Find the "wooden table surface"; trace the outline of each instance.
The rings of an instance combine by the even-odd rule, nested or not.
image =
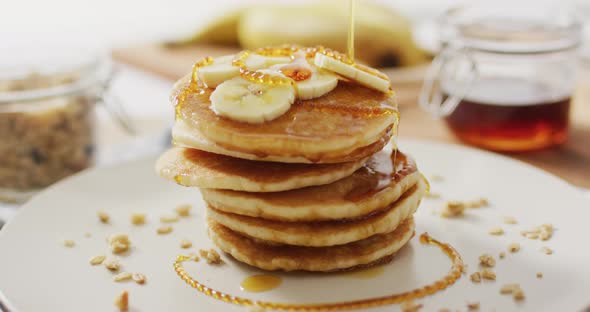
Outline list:
[[[559,147],[536,152],[506,155],[523,161],[548,171],[566,180],[575,185],[590,188],[590,66],[583,64],[576,94],[573,101],[570,138],[567,143]],[[421,110],[417,104],[417,98],[420,87],[420,83],[424,67],[408,69],[384,70],[392,79],[392,83],[397,94],[402,115],[402,121],[400,127],[400,137],[406,137],[461,144],[450,132],[442,121],[434,118]],[[113,57],[118,61],[132,65],[169,79],[175,80],[189,72],[194,61],[208,55],[215,56],[234,53],[235,49],[231,48],[211,46],[200,46],[185,48],[168,48],[155,44],[122,49],[113,52]]]

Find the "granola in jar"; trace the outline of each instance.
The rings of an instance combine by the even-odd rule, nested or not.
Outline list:
[[[102,86],[98,70],[101,62],[92,62],[80,67],[59,71],[19,71],[12,75],[3,74],[0,79],[0,201],[22,202],[35,192],[63,178],[85,169],[93,164],[95,145],[93,132],[95,120],[94,106],[100,100],[99,95]]]

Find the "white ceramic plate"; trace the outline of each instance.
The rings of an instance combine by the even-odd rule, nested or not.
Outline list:
[[[202,295],[179,279],[171,266],[175,257],[185,251],[179,247],[179,240],[189,237],[194,243],[193,250],[212,246],[206,235],[201,201],[197,190],[179,187],[156,176],[153,169],[154,158],[108,168],[91,170],[61,182],[36,197],[22,208],[18,215],[0,233],[0,287],[3,302],[16,311],[114,311],[113,298],[124,289],[129,290],[131,311],[249,311]],[[432,214],[443,205],[444,200],[424,199],[416,218],[417,234],[428,232],[434,237],[451,244],[461,253],[471,274],[478,266],[478,256],[485,252],[496,256],[512,242],[519,242],[523,249],[496,262],[497,281],[472,284],[466,275],[447,290],[421,300],[428,312],[443,308],[466,310],[466,302],[480,302],[482,311],[577,311],[590,303],[588,292],[590,252],[586,238],[590,207],[578,190],[551,175],[524,164],[493,154],[456,146],[405,140],[399,146],[417,159],[419,166],[427,176],[434,174],[445,176],[445,182],[432,182],[432,191],[443,194],[446,199],[473,199],[484,195],[491,201],[490,207],[469,211],[463,219],[443,219]],[[283,302],[304,303],[352,300],[397,293],[427,284],[444,275],[450,269],[450,260],[435,247],[422,245],[416,236],[385,269],[385,273],[371,279],[362,279],[340,274],[281,274],[284,284],[272,291],[253,294],[240,290],[240,282],[247,276],[261,272],[224,257],[227,263],[219,268],[203,262],[187,264],[188,273],[208,285],[225,292],[250,298]],[[89,257],[109,251],[104,237],[114,232],[127,232],[133,242],[133,250],[121,259],[124,271],[141,272],[148,276],[148,283],[142,286],[130,282],[116,283],[104,267],[93,267],[88,264]],[[192,217],[180,220],[169,235],[156,235],[160,217],[181,203],[195,203]],[[520,236],[520,231],[543,223],[553,223],[557,229],[552,239],[546,242],[529,240]],[[510,296],[499,295],[499,288],[506,283],[520,283],[527,299],[517,304]],[[149,220],[145,226],[130,226],[129,217],[132,212],[146,212]],[[112,224],[100,224],[96,216],[97,210],[104,210],[111,214]],[[487,233],[492,226],[502,226],[507,234],[493,237]],[[505,225],[500,218],[505,215],[517,217],[518,225]],[[64,238],[76,240],[75,248],[65,248],[61,242]],[[554,249],[554,255],[545,255],[539,250],[543,245]],[[392,306],[373,309],[377,311],[392,311]],[[543,272],[544,278],[536,279],[536,272]],[[93,234],[89,239],[83,235],[87,232]]]

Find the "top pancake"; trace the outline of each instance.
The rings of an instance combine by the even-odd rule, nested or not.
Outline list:
[[[394,96],[377,91],[349,82],[341,81],[335,89],[324,96],[310,100],[297,100],[285,114],[273,120],[260,124],[250,124],[218,116],[210,108],[211,104],[209,98],[214,89],[205,89],[204,92],[188,93],[184,101],[182,96],[189,84],[189,77],[185,77],[176,84],[171,98],[176,105],[177,121],[183,122],[188,131],[196,131],[210,142],[227,150],[263,157],[270,155],[285,159],[306,159],[310,162],[337,162],[339,157],[348,155],[359,149],[377,142],[389,132],[397,117],[397,107]],[[180,143],[188,147],[199,148],[185,141]],[[347,159],[346,161],[360,160],[368,155],[362,155],[356,159]],[[179,141],[175,134],[175,141]]]

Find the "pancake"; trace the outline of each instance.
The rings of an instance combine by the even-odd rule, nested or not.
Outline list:
[[[241,235],[218,223],[213,220],[209,219],[209,235],[212,240],[220,249],[229,254],[239,261],[264,270],[302,271],[316,271],[325,272],[350,269],[357,267],[365,267],[371,264],[389,261],[392,255],[402,248],[413,236],[415,227],[413,219],[410,217],[403,222],[392,232],[385,234],[375,235],[363,240],[343,245],[324,247],[308,247],[266,244],[254,239]]]
[[[310,162],[332,162],[323,159],[339,159],[351,154],[360,148],[366,147],[380,141],[397,119],[397,106],[393,94],[387,94],[345,81],[340,81],[337,87],[326,95],[310,100],[297,100],[285,114],[262,125],[241,122],[218,116],[210,108],[211,104],[209,98],[214,89],[205,89],[204,92],[188,93],[184,101],[179,100],[189,83],[188,75],[176,84],[171,99],[176,105],[177,123],[182,120],[189,134],[197,132],[207,140],[227,150],[250,155],[264,155],[290,159],[301,158],[306,159]],[[175,131],[174,139],[190,148],[203,149],[193,145]],[[353,160],[369,156],[365,154]]]
[[[418,182],[422,177],[413,160],[402,153],[397,151],[396,170],[393,170],[393,156],[390,151],[383,150],[370,158],[363,167],[356,171],[350,176],[326,185],[308,187],[289,191],[265,193],[254,193],[228,190],[208,189],[200,189],[204,200],[212,207],[221,211],[242,215],[280,221],[314,221],[348,219],[358,218],[387,207]]]
[[[365,164],[366,159],[354,162],[327,164],[291,164],[272,162],[264,162],[240,159],[193,149],[181,148],[176,147],[169,150],[158,159],[155,170],[163,177],[175,181],[182,186],[235,190],[251,192],[275,192],[331,183],[350,175]]]
[[[366,218],[344,222],[340,221],[306,222],[280,222],[222,212],[211,208],[208,209],[208,217],[222,225],[238,233],[265,241],[282,244],[301,246],[317,247],[339,245],[361,240],[377,234],[392,232],[401,222],[414,214],[426,189],[425,183],[421,181],[415,186],[404,194],[400,199],[384,210],[371,215]]]
[[[205,138],[197,129],[191,129],[186,123],[181,120],[177,120],[174,125],[172,130],[173,142],[175,146],[196,149],[243,159],[272,162],[293,163],[336,163],[357,161],[367,157],[383,149],[391,139],[392,133],[389,128],[384,131],[383,136],[376,142],[370,145],[358,148],[350,153],[345,155],[341,155],[323,154],[320,158],[310,159],[300,156],[277,156],[264,153],[252,154],[228,149]]]

